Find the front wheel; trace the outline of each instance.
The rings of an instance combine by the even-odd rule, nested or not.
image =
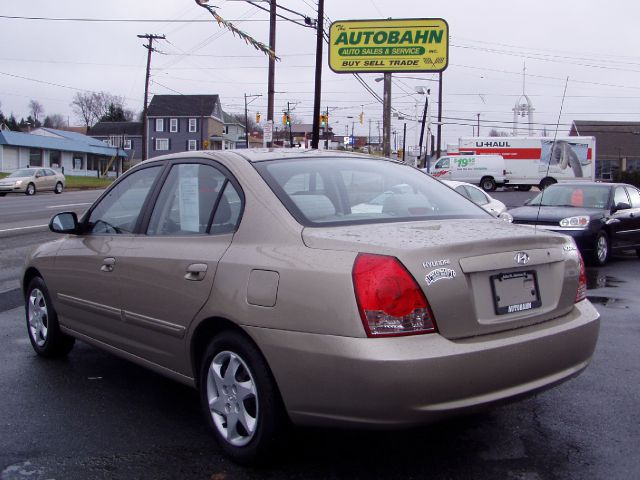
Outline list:
[[[34,195],[35,195],[36,191],[36,188],[34,184],[33,183],[29,183],[25,191],[25,194],[29,196]]]
[[[36,276],[29,284],[26,295],[26,319],[29,338],[33,348],[37,354],[46,357],[58,357],[67,355],[74,346],[75,339],[62,333],[59,327],[57,314],[53,306],[46,286],[42,278]]]
[[[480,185],[483,190],[487,192],[490,192],[495,191],[496,187],[496,183],[494,179],[490,177],[486,177],[481,180]]]
[[[593,263],[598,266],[602,266],[606,264],[609,258],[610,252],[609,240],[607,235],[605,231],[600,231],[596,237],[595,244],[595,248],[594,252],[592,256]]]
[[[59,194],[61,194],[63,190],[63,185],[61,182],[57,182],[54,191],[54,193]]]
[[[208,346],[201,366],[200,377],[200,392],[203,408],[220,446],[229,457],[238,463],[257,463],[269,457],[279,445],[287,427],[288,422],[277,387],[265,360],[255,346],[241,334],[229,331],[217,335]]]

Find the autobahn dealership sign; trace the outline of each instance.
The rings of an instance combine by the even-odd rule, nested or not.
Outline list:
[[[329,66],[336,73],[390,72],[437,72],[445,70],[448,64],[449,34],[448,24],[444,19],[424,18],[422,19],[376,20],[346,20],[333,22],[330,28]]]

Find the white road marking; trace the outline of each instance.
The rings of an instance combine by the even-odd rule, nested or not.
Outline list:
[[[39,225],[23,227],[19,227],[7,229],[0,230],[0,233],[14,231],[28,229],[40,228],[44,227],[48,227],[48,224],[43,224],[45,225]]]
[[[60,208],[67,207],[80,206],[89,205],[93,204],[90,202],[88,203],[79,203],[75,204],[57,205],[45,207],[48,209]]]

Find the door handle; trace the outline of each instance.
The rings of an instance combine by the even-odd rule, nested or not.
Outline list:
[[[114,268],[115,263],[116,259],[112,257],[108,257],[103,259],[103,263],[101,267],[100,268],[101,271],[106,272],[112,272]]]
[[[190,281],[202,281],[205,277],[208,266],[207,264],[200,263],[196,263],[188,266],[184,278]]]

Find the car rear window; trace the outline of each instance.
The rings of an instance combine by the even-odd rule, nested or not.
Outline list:
[[[254,163],[256,169],[289,211],[301,224],[309,226],[321,226],[450,218],[492,218],[483,210],[455,193],[450,189],[417,169],[390,161],[378,159],[337,157],[329,158],[275,160]]]

